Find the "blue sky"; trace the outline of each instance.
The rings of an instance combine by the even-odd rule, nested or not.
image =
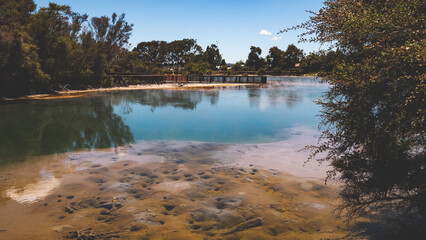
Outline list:
[[[270,47],[277,46],[284,51],[291,42],[307,53],[321,49],[318,44],[306,43],[297,43],[297,31],[283,34],[275,34],[280,30],[306,21],[310,17],[306,10],[318,11],[322,5],[322,0],[209,0],[183,0],[179,1],[167,0],[52,0],[34,0],[38,7],[47,6],[49,2],[70,5],[74,11],[81,13],[87,13],[90,17],[106,15],[110,16],[113,12],[126,14],[127,21],[135,25],[130,41],[133,47],[142,41],[161,40],[169,41],[186,38],[192,38],[197,39],[197,43],[204,48],[211,43],[218,44],[223,57],[230,63],[246,59],[251,45],[261,47],[263,56],[267,55]]]

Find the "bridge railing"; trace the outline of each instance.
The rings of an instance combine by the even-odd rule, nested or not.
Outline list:
[[[192,82],[217,83],[259,83],[259,84],[263,83],[267,83],[267,77],[265,76],[253,76],[233,75],[190,75],[186,77],[188,82]]]
[[[144,75],[127,73],[125,74],[115,74],[107,75],[107,78],[117,84],[123,85],[140,84],[151,84],[174,83],[196,83],[194,82],[203,83],[254,83],[263,84],[267,83],[267,77],[265,76],[224,75],[182,75],[178,74],[154,75]]]

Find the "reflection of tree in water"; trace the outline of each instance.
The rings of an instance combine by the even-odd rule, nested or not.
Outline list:
[[[105,148],[119,146],[134,141],[130,128],[124,124],[120,116],[114,114],[112,105],[96,98],[82,98],[74,102],[55,100],[55,102],[4,106],[0,109],[2,117],[0,120],[0,163],[7,161],[5,158],[34,156],[64,152],[80,149]]]
[[[277,105],[283,102],[284,102],[288,105],[287,106],[291,108],[295,106],[296,104],[302,100],[302,97],[297,92],[297,90],[288,88],[284,88],[284,89],[280,87],[281,88],[249,88],[248,90],[248,94],[250,107],[258,107],[260,106],[262,91],[266,91],[266,94],[268,98],[268,103],[272,105]]]
[[[261,95],[261,89],[259,88],[248,88],[248,92],[249,102],[250,107],[258,107],[260,105]]]
[[[302,98],[300,94],[298,94],[296,90],[291,88],[287,88],[283,89],[281,88],[279,89],[269,89],[267,90],[267,94],[269,102],[273,105],[277,105],[284,101],[285,101],[286,105],[290,108],[294,107],[296,104],[302,101]]]
[[[145,94],[137,95],[138,99],[137,99],[140,104],[145,105],[149,105],[154,109],[158,107],[169,106],[176,108],[191,110],[195,109],[198,103],[202,101],[203,92],[199,91],[192,92],[186,91],[175,91],[142,91]]]
[[[205,91],[205,96],[210,99],[211,106],[212,105],[216,105],[219,99],[219,91],[217,90],[208,90],[210,91]]]
[[[298,102],[301,102],[302,98],[301,96],[294,91],[290,90],[291,91],[287,91],[286,98],[285,96],[287,106],[291,108],[295,106]]]
[[[181,91],[171,90],[140,90],[142,91],[137,91],[122,93],[115,93],[110,95],[111,101],[114,105],[119,105],[122,113],[127,114],[131,112],[131,104],[135,103],[143,105],[150,106],[152,111],[159,107],[171,106],[175,108],[179,108],[189,110],[194,110],[200,102],[206,99],[213,105],[217,104],[219,97],[219,91],[212,90],[202,91],[189,91],[185,90]]]

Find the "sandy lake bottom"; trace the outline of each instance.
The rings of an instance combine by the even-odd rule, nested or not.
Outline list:
[[[3,168],[0,172],[0,239],[209,239],[357,239],[357,232],[351,225],[336,217],[332,212],[338,203],[337,184],[325,185],[322,176],[314,173],[319,172],[317,164],[303,167],[303,160],[293,163],[285,157],[287,141],[264,144],[222,144],[176,141],[139,141],[134,144],[111,149],[73,152],[60,155],[36,157],[25,162]],[[280,162],[277,169],[270,168],[268,164]]]
[[[224,239],[368,239],[364,226],[372,220],[358,219],[348,223],[334,214],[334,210],[339,203],[339,185],[331,181],[324,183],[328,166],[312,161],[304,163],[309,153],[297,151],[307,145],[316,144],[319,135],[317,114],[320,109],[314,102],[327,88],[312,78],[281,78],[267,85],[256,87],[244,86],[231,88],[193,89],[182,90],[160,89],[95,93],[82,97],[48,100],[0,106],[0,124],[0,239]]]

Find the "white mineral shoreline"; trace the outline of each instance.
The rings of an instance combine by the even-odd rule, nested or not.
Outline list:
[[[40,94],[32,95],[22,98],[17,99],[20,100],[36,100],[62,98],[80,97],[86,94],[92,93],[105,92],[119,91],[142,90],[169,89],[172,90],[184,90],[200,88],[209,88],[224,87],[247,86],[259,86],[259,83],[169,83],[165,84],[153,84],[133,85],[122,87],[100,88],[80,90],[56,91],[56,94]]]
[[[243,144],[236,144],[232,145],[223,151],[217,153],[216,157],[225,165],[245,168],[253,166],[258,166],[270,170],[277,170],[308,180],[325,180],[327,176],[327,171],[332,170],[328,163],[319,163],[314,159],[308,161],[310,151],[301,151],[305,146],[312,145],[316,145],[319,134],[319,132],[313,129],[302,127],[291,129],[288,139],[269,143]]]

